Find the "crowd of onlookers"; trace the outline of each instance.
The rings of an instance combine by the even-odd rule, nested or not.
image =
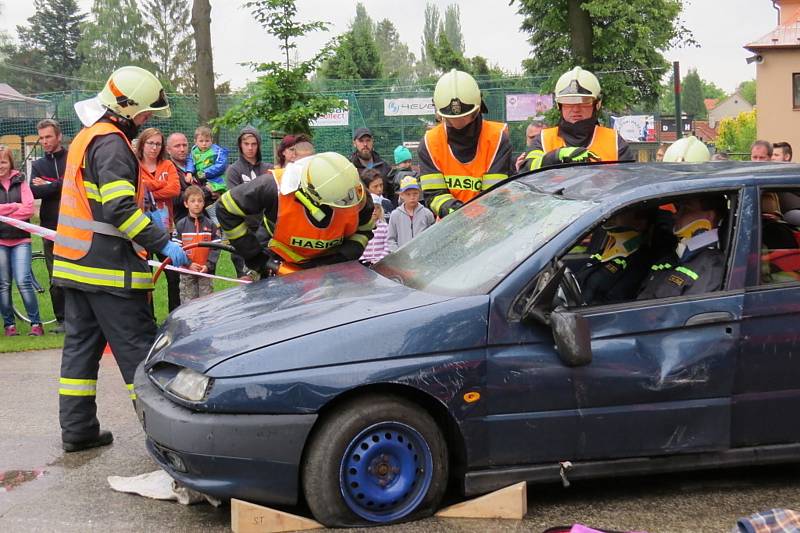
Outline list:
[[[303,134],[284,136],[276,149],[274,165],[262,160],[262,138],[257,129],[248,126],[242,129],[237,140],[239,159],[230,162],[228,150],[214,143],[211,129],[202,125],[195,130],[191,145],[185,133],[175,132],[167,136],[157,128],[145,128],[131,144],[139,163],[139,177],[144,189],[143,210],[149,219],[184,245],[220,239],[214,204],[221,194],[268,172],[274,168],[281,168],[316,152],[311,139]],[[394,153],[394,166],[385,161],[375,152],[372,133],[368,128],[358,128],[354,134],[351,158],[374,202],[374,235],[360,260],[365,264],[372,264],[404,244],[434,223],[433,214],[422,205],[420,188],[409,148],[398,146]],[[39,224],[52,231],[57,228],[61,187],[66,167],[67,153],[59,123],[48,118],[37,125],[44,156],[32,162],[30,180],[17,168],[12,151],[0,146],[0,215],[28,222],[35,213],[35,200],[40,199]],[[12,282],[17,284],[31,327],[29,335],[44,335],[31,269],[31,237],[29,233],[0,222],[0,304],[6,337],[18,335],[12,301]],[[211,279],[166,270],[168,307],[170,311],[182,303],[212,292]],[[187,268],[202,273],[214,273],[219,259],[219,250],[197,247],[188,252],[191,263]],[[57,324],[50,331],[64,333],[64,298],[60,287],[51,285],[50,296]],[[247,219],[248,227],[265,243],[268,239],[261,217],[253,216]],[[230,255],[237,277],[251,279],[244,260],[236,254]],[[44,238],[43,244],[48,273],[52,276],[54,243]]]
[[[153,223],[172,233],[175,239],[184,244],[220,239],[220,233],[213,204],[221,194],[268,172],[274,168],[281,168],[315,152],[311,139],[303,134],[284,136],[276,150],[274,165],[262,160],[262,137],[256,128],[244,127],[237,140],[238,159],[230,162],[228,150],[214,143],[211,129],[202,125],[194,131],[191,146],[186,134],[175,132],[166,137],[157,127],[144,129],[131,144],[140,163],[140,179],[144,187],[144,211]],[[353,136],[353,150],[350,157],[373,201],[374,234],[359,261],[369,266],[410,241],[435,222],[434,214],[425,206],[411,151],[405,146],[396,146],[392,165],[375,152],[372,132],[367,128],[357,128]],[[66,165],[66,151],[59,124],[49,119],[38,123],[39,140],[45,155],[33,162],[29,180],[17,169],[11,150],[0,147],[0,215],[28,221],[34,214],[34,199],[40,199],[39,218],[43,227],[53,230],[57,227],[61,185]],[[6,336],[18,335],[11,300],[12,279],[18,287],[31,326],[30,335],[38,336],[44,334],[31,274],[31,237],[24,231],[0,222],[0,306]],[[169,311],[184,302],[212,292],[211,278],[166,272]],[[792,149],[788,143],[757,140],[750,148],[751,161],[792,161]],[[219,259],[219,251],[198,247],[189,252],[191,263],[189,269],[202,273],[214,273]],[[57,324],[51,331],[63,333],[64,299],[59,287],[51,285],[50,295]],[[266,228],[258,216],[248,217],[247,224],[263,243],[267,241]],[[247,278],[248,272],[242,257],[230,254],[237,278]],[[44,239],[43,244],[47,268],[52,276],[53,243]],[[525,130],[528,143],[542,130],[543,124],[534,122]],[[728,160],[728,154],[717,151],[712,160]],[[660,161],[668,145],[658,147],[656,159]]]

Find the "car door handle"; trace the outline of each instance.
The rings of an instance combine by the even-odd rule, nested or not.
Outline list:
[[[723,311],[724,312],[709,312],[697,314],[692,316],[685,321],[685,326],[691,326],[708,324],[729,322],[734,319],[734,315],[732,313]]]

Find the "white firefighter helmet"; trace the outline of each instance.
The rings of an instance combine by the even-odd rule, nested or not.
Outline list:
[[[152,112],[156,117],[167,118],[171,116],[169,105],[161,83],[153,74],[142,68],[134,66],[125,66],[113,72],[98,95],[98,99],[101,104],[115,113],[125,118],[132,119],[137,115],[144,112]]]
[[[598,80],[594,74],[580,67],[576,67],[561,76],[556,83],[554,93],[555,99],[558,104],[576,104],[587,103],[600,100],[602,96],[601,86]]]
[[[694,136],[690,136],[680,139],[670,145],[664,154],[663,162],[705,162],[711,160],[711,154],[707,147],[704,143]]]
[[[457,118],[469,115],[479,108],[485,113],[486,108],[482,101],[480,89],[475,79],[468,73],[454,69],[440,76],[435,87],[433,98],[435,108],[439,115],[446,118]]]
[[[324,152],[307,157],[302,162],[302,168],[299,187],[304,194],[315,203],[327,205],[338,208],[352,207],[358,204],[364,199],[365,191],[356,168],[347,158],[340,154],[332,152]]]

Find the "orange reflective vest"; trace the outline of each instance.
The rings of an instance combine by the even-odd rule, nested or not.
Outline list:
[[[80,131],[69,147],[62,191],[56,237],[53,251],[55,256],[75,261],[84,258],[91,248],[93,234],[97,233],[129,240],[125,234],[111,224],[94,220],[89,202],[87,187],[91,188],[99,203],[99,193],[95,185],[83,182],[83,173],[86,151],[95,137],[111,134],[121,135],[130,148],[130,143],[123,133],[111,123],[100,122]],[[136,201],[138,206],[143,207],[143,188],[140,180],[137,186]],[[147,257],[143,250],[139,252],[141,257]]]
[[[601,161],[617,161],[619,156],[618,135],[614,129],[599,126],[595,126],[593,137],[587,149],[599,157]],[[545,153],[568,146],[565,141],[558,134],[559,127],[553,127],[542,130],[541,135],[543,150]]]
[[[503,135],[507,130],[506,124],[498,122],[483,120],[475,157],[467,163],[460,162],[453,154],[447,142],[447,135],[445,125],[441,123],[426,133],[424,139],[428,151],[435,166],[443,175],[445,184],[452,196],[462,202],[466,202],[477,196],[482,191],[508,178],[507,174],[488,174],[499,148]]]
[[[360,204],[346,208],[334,208],[330,223],[326,228],[318,228],[312,223],[304,206],[295,198],[294,193],[284,195],[279,192],[277,218],[268,247],[289,263],[299,263],[312,258],[327,254],[332,249],[341,245],[346,238],[356,233],[359,221]],[[284,169],[273,169],[272,173],[280,192],[280,182]]]

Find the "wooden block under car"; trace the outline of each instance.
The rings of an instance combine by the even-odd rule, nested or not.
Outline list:
[[[435,514],[436,517],[451,518],[478,518],[523,519],[527,512],[527,482],[521,482],[479,497],[446,507]]]
[[[234,533],[273,533],[319,529],[324,528],[322,524],[310,519],[236,499],[231,499],[231,528]]]

